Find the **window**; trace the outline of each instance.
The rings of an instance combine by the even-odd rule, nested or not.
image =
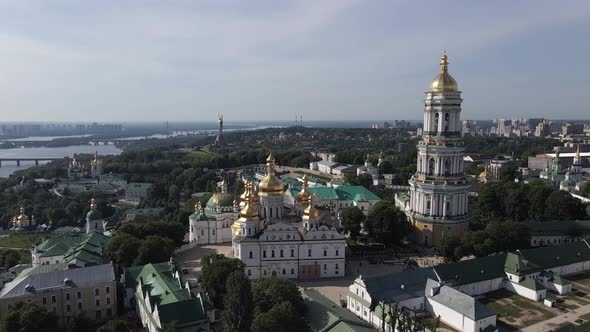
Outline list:
[[[102,318],[102,314],[100,310],[97,310],[96,313],[96,320],[100,320]]]
[[[312,256],[311,249],[308,249],[308,257],[311,257]]]
[[[280,253],[280,257],[283,257],[283,251],[281,248]]]
[[[339,251],[337,248],[335,251],[335,255],[338,256],[339,256]]]
[[[251,250],[249,253],[249,258],[252,259],[253,257],[253,253]]]
[[[251,276],[251,271],[249,268],[247,271],[247,275],[250,276]]]
[[[323,252],[323,256],[327,256],[327,250],[324,250]]]
[[[70,301],[70,293],[66,293],[66,297],[65,295],[66,298],[66,301]]]
[[[51,297],[51,303],[54,304],[56,303],[56,297],[57,296],[53,295]]]
[[[324,264],[324,270],[327,270],[327,264]]]
[[[338,270],[338,266],[339,267],[337,263],[335,265],[335,270]]]
[[[108,296],[106,299],[106,304],[109,305],[111,304],[110,298]]]
[[[106,315],[107,317],[111,317],[112,315],[112,309],[108,308],[106,311]]]
[[[97,307],[100,306],[100,301],[101,300],[97,299],[95,300],[95,304]]]
[[[204,229],[201,229],[201,236],[204,236]]]
[[[71,312],[71,307],[68,303],[68,305],[66,305],[66,312]]]
[[[294,273],[294,269],[292,268],[290,273],[291,273],[292,276]]]
[[[97,287],[95,290],[95,296],[99,296],[99,290]]]
[[[271,250],[271,257],[274,258],[275,256],[275,251],[273,250]]]
[[[45,297],[43,297],[42,302],[43,305],[46,305],[47,303],[47,298]]]
[[[264,275],[267,275],[267,271],[265,269],[263,272]]]
[[[263,257],[266,258],[267,257],[266,250],[263,250]]]
[[[282,274],[285,275],[286,274],[286,270],[284,269],[282,269]]]
[[[81,299],[81,293],[79,290],[77,293],[77,299]]]
[[[105,293],[108,294],[110,294],[110,287],[106,287],[105,289]]]
[[[82,308],[82,304],[80,301],[77,305],[78,309],[81,310]]]
[[[294,257],[294,251],[292,248],[290,251],[290,256],[293,257]]]
[[[212,229],[212,235],[215,236],[215,229]]]

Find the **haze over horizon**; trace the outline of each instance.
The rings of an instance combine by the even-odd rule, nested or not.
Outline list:
[[[243,1],[159,2],[105,1],[88,2],[7,0],[0,2],[0,46],[0,121],[83,121],[120,122],[145,121],[213,121],[219,112],[229,121],[291,121],[297,113],[307,121],[370,119],[422,119],[424,92],[437,72],[442,49],[446,48],[450,62],[449,71],[457,80],[464,99],[462,117],[466,119],[489,119],[499,117],[530,117],[588,119],[588,109],[584,98],[590,88],[590,46],[586,35],[590,28],[590,2],[570,1],[479,2],[467,1],[439,2],[335,0],[331,1]]]

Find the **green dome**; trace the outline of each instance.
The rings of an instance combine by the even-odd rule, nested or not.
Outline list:
[[[215,193],[208,201],[206,205],[206,208],[212,209],[216,209],[217,205],[221,207],[233,207],[233,203],[234,199],[232,195],[228,193]]]
[[[89,220],[98,220],[102,218],[102,216],[101,212],[95,209],[91,209],[86,215],[86,219]]]
[[[576,185],[575,181],[574,181],[570,179],[565,179],[560,182],[560,186],[566,187],[570,186],[574,186]]]
[[[208,220],[208,219],[205,213],[200,213],[196,212],[189,216],[189,219],[198,221],[201,220]]]

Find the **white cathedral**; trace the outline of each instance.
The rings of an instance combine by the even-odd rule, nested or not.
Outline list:
[[[311,194],[306,190],[302,190],[297,197],[297,205],[306,206],[301,221],[294,223],[283,220],[285,200],[283,183],[275,175],[275,161],[271,154],[267,160],[267,176],[260,182],[257,192],[253,183],[246,183],[244,192],[241,196],[239,216],[232,226],[232,249],[234,257],[239,258],[245,265],[245,271],[250,279],[254,279],[273,276],[292,279],[311,279],[341,277],[345,276],[345,237],[334,228],[321,224],[318,212],[314,206]]]

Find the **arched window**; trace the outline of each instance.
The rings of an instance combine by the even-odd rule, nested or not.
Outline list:
[[[449,117],[449,113],[445,113],[445,124],[444,122],[445,128],[445,132],[449,131],[448,130]]]
[[[439,131],[439,113],[435,113],[434,120],[434,131],[437,132]]]
[[[448,158],[445,161],[445,175],[451,175],[452,173],[451,164],[451,160],[452,159]]]
[[[429,162],[429,173],[427,174],[431,175],[435,175],[435,167],[436,163],[434,159],[435,158],[431,158]]]

